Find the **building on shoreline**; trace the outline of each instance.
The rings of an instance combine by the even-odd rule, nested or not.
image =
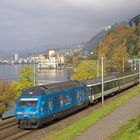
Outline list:
[[[39,55],[38,60],[38,68],[40,69],[42,69],[45,68],[43,69],[48,68],[53,68],[57,69],[58,68],[62,68],[64,65],[64,55],[57,54],[55,50],[53,49],[48,51],[50,52],[49,53],[45,55],[43,54]]]
[[[19,54],[15,53],[15,62],[18,62],[19,60]]]

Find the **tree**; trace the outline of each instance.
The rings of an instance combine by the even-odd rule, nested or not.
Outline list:
[[[106,43],[101,43],[99,46],[98,53],[98,57],[100,60],[102,56],[103,57],[105,58],[107,56],[109,49],[108,45],[104,44]]]
[[[96,77],[96,72],[93,68],[95,67],[96,69],[96,63],[94,62],[95,63],[91,63],[91,61],[82,61],[81,64],[80,62],[78,66],[77,66],[75,71],[71,78],[73,80],[86,80],[91,78]]]
[[[115,52],[112,57],[113,63],[113,69],[118,72],[122,72],[123,66],[123,60],[125,57],[125,60],[128,59],[129,55],[126,50],[125,46],[123,46],[122,44],[117,47],[119,48],[116,48]]]
[[[72,80],[80,80],[78,81],[83,80],[85,80],[97,77],[97,61],[93,60],[83,60],[83,62],[82,60],[76,68],[72,76],[71,77]],[[101,68],[101,67],[102,66],[98,67]],[[99,70],[100,72],[100,69]]]
[[[71,80],[76,80],[80,81],[89,79],[93,78],[97,78],[97,71],[99,72],[98,75],[100,78],[101,74],[101,63],[102,62],[98,61],[98,65],[96,60],[83,60],[83,62],[82,60],[76,68],[72,76],[71,75]],[[105,66],[104,64],[104,75],[106,75],[106,71]],[[97,64],[98,66],[98,71],[97,68]]]
[[[5,111],[6,111],[9,106],[10,106],[11,102],[15,101],[17,98],[16,93],[16,89],[15,91],[17,83],[17,81],[15,84],[14,80],[12,83],[10,83],[7,81],[0,81],[0,115]]]
[[[24,69],[20,71],[20,77],[19,75],[20,79],[20,80],[17,84],[17,94],[18,96],[25,90],[31,87],[33,87],[33,79],[35,75],[35,74],[32,69],[32,68],[27,66],[25,67],[24,68]]]
[[[74,53],[76,54],[71,55],[73,56],[68,56],[67,59],[67,65],[70,65],[74,67],[78,65],[76,64],[80,64],[78,63],[82,60],[82,56],[81,58],[78,54]]]

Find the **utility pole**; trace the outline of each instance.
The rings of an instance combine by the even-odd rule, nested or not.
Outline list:
[[[140,84],[140,58],[139,60],[139,86]]]
[[[34,87],[36,84],[36,69],[35,60],[34,62],[34,78],[33,83],[34,81]]]
[[[101,77],[102,81],[101,84],[102,82],[102,107],[104,104],[104,69],[103,56],[101,59],[101,67],[102,71],[101,69],[102,73],[102,79]]]
[[[97,62],[97,79],[99,76],[99,60],[95,61]]]
[[[123,62],[123,72],[124,74],[125,65],[124,67],[124,57],[122,61],[123,61],[122,64]]]

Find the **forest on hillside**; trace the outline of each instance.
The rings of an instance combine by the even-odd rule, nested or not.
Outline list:
[[[136,57],[140,56],[140,25],[133,28],[132,28],[128,26],[119,26],[115,28],[112,28],[108,33],[103,40],[98,46],[97,48],[98,58],[102,57],[101,56],[107,59],[112,59],[115,54],[116,56],[116,52],[120,53],[121,51],[122,57]]]
[[[102,57],[107,60],[111,60],[112,62],[112,66],[116,66],[115,70],[119,71],[123,68],[121,66],[123,58],[127,63],[128,59],[135,59],[139,57],[140,57],[140,25],[133,28],[132,28],[128,26],[119,26],[111,29],[100,44],[98,46],[96,50],[98,59],[99,59]]]
[[[100,76],[101,67],[101,63],[100,61],[102,56],[104,58],[105,70],[106,72],[104,73],[108,74],[112,72],[122,72],[124,66],[125,72],[131,70],[130,62],[129,64],[128,60],[132,59],[132,60],[136,59],[140,57],[140,25],[137,26],[132,28],[129,26],[119,26],[111,28],[107,34],[101,42],[100,42],[95,50],[93,50],[93,54],[92,52],[93,57],[89,57],[90,61],[86,60],[81,60],[81,62],[79,61],[71,78],[73,80],[84,80],[97,77],[97,67],[99,67],[98,72],[99,70],[99,74],[98,75]],[[92,63],[91,59],[94,59]],[[98,59],[98,63],[96,62]]]

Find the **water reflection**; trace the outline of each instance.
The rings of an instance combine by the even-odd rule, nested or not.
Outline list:
[[[43,70],[38,70],[38,73],[37,80],[40,84],[41,82],[46,83],[44,82],[48,83],[52,83],[64,81],[67,81],[68,72],[67,71],[63,69],[64,70],[56,69],[41,69]]]
[[[36,66],[36,70],[35,70],[37,73],[36,81],[39,83],[52,83],[64,81],[67,81],[68,77],[68,71],[64,69],[60,70],[62,69],[46,69],[38,70]],[[34,68],[34,65],[30,65],[24,64],[26,65],[21,64],[18,64],[14,65],[0,65],[0,80],[8,80],[10,82],[13,80],[19,81],[19,75],[21,70],[26,66],[32,66],[30,67]]]
[[[19,73],[19,69],[18,65],[14,65],[15,69],[15,74],[18,75]]]

